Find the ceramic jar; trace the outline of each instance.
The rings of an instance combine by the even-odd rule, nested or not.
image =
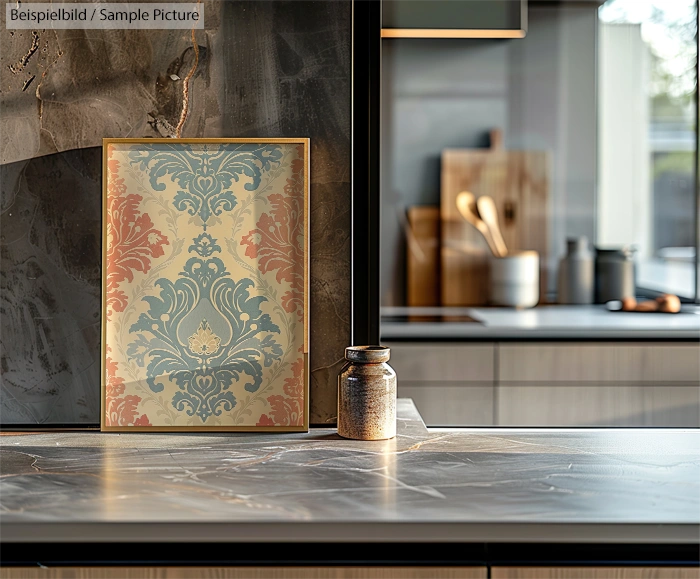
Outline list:
[[[338,434],[345,438],[361,440],[381,440],[393,438],[396,434],[396,374],[387,362],[390,358],[390,348],[381,346],[353,346],[346,348],[345,357],[347,361],[338,378]]]
[[[503,257],[492,257],[490,263],[489,301],[491,305],[524,308],[534,307],[539,301],[540,290],[539,275],[539,254],[535,251],[514,251]]]

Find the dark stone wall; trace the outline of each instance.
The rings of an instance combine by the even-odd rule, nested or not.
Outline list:
[[[347,1],[292,2],[251,1],[226,3],[222,19],[224,76],[223,125],[225,134],[240,136],[308,136],[311,140],[311,198],[310,202],[311,246],[311,423],[320,424],[336,419],[336,377],[343,364],[344,347],[350,344],[350,240],[351,24],[351,3]]]
[[[350,234],[351,0],[235,2],[206,2],[205,30],[196,32],[197,52],[189,31],[7,31],[3,11],[0,26],[0,175],[0,274],[1,284],[0,339],[2,362],[0,420],[4,423],[99,423],[100,376],[101,138],[174,136],[179,124],[182,137],[307,137],[311,138],[311,424],[320,424],[335,420],[336,378],[349,337]],[[184,78],[193,70],[188,99],[184,98]]]
[[[2,216],[0,222],[0,339],[2,347],[2,387],[0,399],[0,417],[4,423],[94,423],[99,421],[100,391],[101,179],[101,149],[89,147],[0,166],[0,181],[2,185]]]

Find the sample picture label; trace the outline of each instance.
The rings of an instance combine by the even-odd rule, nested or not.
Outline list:
[[[6,5],[6,29],[33,29],[37,28],[62,29],[204,29],[204,9],[202,4],[194,3],[39,3],[25,4],[9,1]]]

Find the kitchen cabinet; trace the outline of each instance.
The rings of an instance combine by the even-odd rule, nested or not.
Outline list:
[[[697,386],[653,385],[598,384],[582,385],[561,382],[542,386],[523,383],[499,383],[497,387],[496,424],[503,426],[626,426],[630,427],[665,426],[694,427],[700,425],[700,391]]]
[[[653,342],[647,343],[621,342],[591,343],[585,342],[557,343],[540,342],[531,344],[500,343],[498,371],[500,381],[537,382],[617,382],[690,382],[696,385],[700,374],[700,343],[681,343]]]
[[[487,579],[487,567],[298,567],[132,567],[74,567],[34,568],[8,568],[0,569],[0,579],[238,579]]]
[[[547,343],[517,344],[503,343],[498,347],[497,424],[504,426],[679,426],[690,427],[700,425],[700,345],[679,343]]]
[[[400,378],[398,385],[398,396],[413,399],[426,423],[443,426],[476,425],[493,425],[494,399],[495,344],[413,344],[393,344],[390,363]]]
[[[412,397],[428,426],[554,426],[699,427],[700,422],[700,345],[696,342],[543,342],[525,343],[503,342],[477,343],[386,342],[392,350],[391,363],[397,372],[399,397]]]
[[[700,570],[696,567],[560,567],[492,567],[491,574],[491,579],[698,579],[700,575]]]
[[[438,383],[401,381],[398,386],[398,396],[402,398],[411,398],[419,409],[423,418],[427,425],[436,425],[448,427],[469,425],[474,426],[489,426],[494,424],[494,388],[492,382],[479,383],[461,382]]]
[[[527,27],[527,0],[382,0],[382,37],[389,38],[521,38],[525,36]]]
[[[400,378],[411,382],[489,382],[494,379],[495,345],[491,343],[475,344],[445,343],[427,343],[394,343],[388,344],[391,348],[391,356],[390,363]]]

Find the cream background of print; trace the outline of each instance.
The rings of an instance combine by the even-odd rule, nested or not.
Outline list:
[[[105,175],[104,354],[102,427],[106,430],[174,430],[185,429],[306,430],[308,426],[308,371],[305,315],[307,262],[308,141],[304,140],[150,140],[146,141],[110,140],[105,141]],[[116,211],[110,201],[132,195],[140,197],[132,212]],[[125,296],[124,306],[110,299],[115,290]],[[180,180],[182,169],[172,165],[190,166],[191,175]],[[184,191],[193,198],[178,201],[178,191]],[[214,180],[231,180],[217,190]],[[140,155],[150,145],[150,158]],[[255,147],[272,151],[273,158]],[[228,178],[226,174],[236,173],[238,180]],[[181,291],[186,282],[191,293]],[[221,196],[208,207],[208,200]],[[296,204],[283,203],[295,197]],[[221,275],[222,265],[230,275]],[[195,191],[206,191],[200,199]]]

